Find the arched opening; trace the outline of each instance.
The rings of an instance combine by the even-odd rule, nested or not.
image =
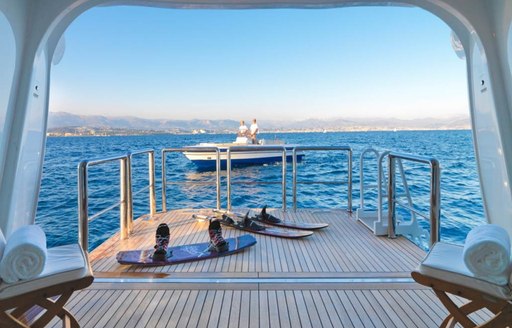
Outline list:
[[[151,28],[163,42],[154,48],[147,46],[147,36],[136,29],[144,23],[133,18],[157,12],[158,21],[172,19],[185,21],[189,28],[201,23],[192,17],[196,12],[148,8],[144,9],[127,7],[122,9],[121,23],[108,29],[99,29],[102,35],[91,33],[77,51],[74,47],[73,34],[78,30],[89,30],[83,22],[92,11],[85,13],[67,30],[68,52],[51,77],[55,79],[70,66],[80,66],[75,75],[67,75],[62,82],[52,83],[67,97],[51,99],[51,104],[65,109],[69,100],[80,100],[80,114],[102,114],[106,116],[123,116],[114,106],[125,109],[127,115],[168,119],[191,112],[197,107],[205,107],[209,104],[216,104],[215,108],[197,119],[220,119],[226,113],[228,119],[237,120],[256,113],[260,122],[263,107],[274,105],[269,99],[277,93],[295,91],[286,102],[280,100],[272,110],[277,115],[287,107],[293,108],[296,112],[287,112],[286,117],[299,114],[296,110],[300,99],[309,106],[309,115],[300,119],[318,117],[324,99],[335,100],[328,112],[332,117],[348,115],[343,108],[358,106],[367,98],[371,103],[358,108],[359,113],[377,108],[381,110],[374,116],[380,120],[397,114],[391,112],[393,100],[400,102],[399,107],[421,118],[429,117],[437,109],[447,110],[446,104],[432,101],[450,94],[461,94],[463,109],[467,116],[465,62],[458,59],[450,45],[450,29],[431,14],[418,8],[374,8],[384,13],[395,10],[402,14],[421,13],[416,19],[430,19],[436,22],[435,29],[441,34],[434,43],[443,45],[442,56],[433,52],[432,47],[422,35],[416,35],[413,26],[414,18],[409,17],[409,30],[398,24],[393,26],[393,34],[379,31],[379,36],[391,42],[399,36],[396,46],[403,45],[407,51],[398,54],[385,44],[339,29],[335,22],[345,20],[347,16],[337,17],[323,32],[340,33],[343,37],[329,45],[314,43],[323,33],[314,33],[311,25],[297,31],[297,47],[283,50],[281,44],[264,39],[264,33],[256,34],[244,30],[244,38],[228,35],[229,44],[221,44],[209,34],[222,35],[214,26],[207,26],[204,22],[201,30],[181,43],[178,36],[185,27],[177,25],[171,32],[163,32],[157,24]],[[278,34],[291,25],[297,28],[299,20],[292,15],[305,17],[320,16],[324,10],[334,16],[343,13],[356,16],[353,20],[359,23],[351,27],[358,33],[371,33],[364,29],[368,22],[365,17],[368,8],[351,8],[325,9],[319,11],[285,11],[287,24],[278,25],[281,30],[269,29],[268,35]],[[169,114],[159,116],[149,110],[153,104],[138,96],[133,85],[152,93]],[[283,11],[266,11],[272,14],[267,16],[238,18],[244,28],[258,20],[268,23],[279,15],[283,15]],[[126,36],[119,33],[129,20],[132,25],[129,46],[122,42]],[[99,67],[106,64],[115,67],[116,74],[105,76]],[[283,59],[277,67],[265,66],[266,62],[276,55]],[[108,11],[116,8],[101,8],[102,22],[109,21]],[[259,94],[265,96],[249,108],[243,107]],[[227,114],[221,107],[226,104],[241,111]],[[139,54],[141,61],[128,62],[130,52]],[[244,63],[244,70],[240,71],[229,65],[236,61]],[[79,63],[72,64],[75,51],[84,54]],[[221,79],[230,76],[245,75],[245,81]],[[443,68],[449,65],[457,65],[457,71],[453,75]],[[230,101],[240,93],[248,95],[245,101]],[[153,53],[159,50],[166,54],[160,63]],[[110,53],[106,51],[108,43],[116,42],[116,49]],[[335,56],[339,67],[324,64]],[[223,17],[215,20],[229,26],[230,21]],[[316,59],[300,62],[300,58],[308,55]],[[103,104],[109,97],[118,103],[108,105]],[[203,48],[190,51],[197,43],[205,44]],[[221,53],[222,47],[228,47],[232,54]],[[258,66],[258,72],[250,71],[250,64]],[[102,79],[110,81],[106,87],[100,87]],[[98,96],[92,96],[98,86],[102,89]],[[205,92],[203,83],[216,92]],[[425,144],[425,154],[432,154],[432,150]],[[246,49],[243,53],[236,49],[239,44]],[[272,44],[264,52],[260,49],[266,44]],[[76,117],[63,115],[61,119],[76,119]],[[315,51],[322,53],[320,58],[312,56]],[[419,80],[428,78],[428,82],[415,84]],[[215,11],[210,14],[222,16],[222,12]],[[458,82],[452,79],[457,75],[461,78]],[[129,114],[133,106],[138,112]],[[468,131],[463,138],[471,139]],[[192,57],[183,58],[187,51]],[[165,16],[176,11],[176,16]],[[109,39],[110,33],[118,37]],[[399,149],[403,145],[390,145]],[[194,104],[181,102],[187,99]],[[299,38],[306,34],[309,38]],[[54,139],[47,143],[53,145]]]

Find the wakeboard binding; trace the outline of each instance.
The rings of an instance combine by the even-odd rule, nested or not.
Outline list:
[[[222,230],[221,225],[219,220],[215,219],[211,220],[210,219],[208,230],[209,235],[210,239],[210,250],[214,250],[218,252],[223,252],[228,250],[229,249],[229,245],[222,235]]]
[[[165,223],[161,223],[156,230],[156,234],[155,239],[156,239],[154,248],[155,250],[153,254],[153,260],[158,261],[165,261],[169,255],[168,253],[168,249],[170,234],[169,226]]]

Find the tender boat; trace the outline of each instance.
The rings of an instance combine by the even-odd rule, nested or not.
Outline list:
[[[267,141],[264,139],[259,140],[257,144],[252,144],[248,138],[244,137],[237,137],[234,143],[201,143],[197,145],[189,147],[194,150],[186,151],[183,154],[200,169],[216,169],[217,153],[215,147],[219,152],[220,163],[222,169],[226,169],[229,149],[231,164],[232,167],[241,166],[256,165],[277,163],[282,161],[283,151],[286,150],[286,162],[292,162],[294,145],[289,145],[280,140]],[[296,153],[296,159],[298,163],[305,157],[304,152],[300,151]]]
[[[432,292],[414,283],[408,275],[425,256],[424,252],[400,237],[395,240],[370,236],[362,225],[356,224],[351,212],[333,209],[290,212],[284,209],[277,214],[307,221],[328,220],[333,229],[316,234],[307,242],[290,243],[261,238],[251,252],[236,257],[153,271],[122,267],[116,263],[112,254],[107,257],[107,250],[114,251],[141,241],[144,248],[151,247],[156,227],[160,222],[173,222],[173,242],[186,241],[192,243],[205,234],[205,226],[192,220],[190,211],[183,210],[156,213],[155,198],[151,198],[151,214],[134,222],[126,219],[131,212],[131,193],[123,192],[121,199],[120,241],[112,239],[88,254],[88,218],[81,218],[80,238],[82,247],[73,246],[52,250],[45,276],[15,284],[0,283],[0,326],[21,326],[31,316],[38,316],[36,305],[50,308],[37,326],[47,326],[55,315],[73,326],[126,327],[280,326],[433,327],[439,325],[452,327],[454,323],[446,314]],[[430,12],[450,27],[460,40],[467,63],[468,94],[476,159],[487,221],[505,228],[512,237],[512,8],[511,0],[389,0],[385,1],[371,0],[234,0],[230,1],[124,0],[50,0],[28,1],[0,0],[0,199],[0,228],[8,239],[17,228],[35,223],[45,149],[52,63],[58,63],[64,51],[63,33],[75,19],[93,7],[115,5],[138,5],[184,9],[249,9],[292,8],[301,10],[372,5],[414,6]],[[452,273],[438,270],[435,285],[451,287],[458,277]],[[75,294],[69,302],[70,310],[77,313],[77,320],[62,308],[73,292],[91,284],[93,269],[96,281],[90,288]],[[480,290],[482,301],[473,303],[458,312],[459,318],[490,298]],[[78,188],[81,211],[87,212],[86,188]],[[119,158],[122,172],[130,172],[130,154]],[[480,322],[487,320],[490,312],[498,312],[496,305],[475,317]],[[454,308],[462,299],[445,297],[442,303]],[[509,309],[509,320],[499,323],[490,321],[485,327],[505,326],[511,322]],[[504,304],[511,304],[509,283],[500,289],[507,290],[508,298],[500,299]],[[80,170],[79,180],[87,184],[87,171]],[[130,185],[129,173],[124,175],[122,186]],[[150,185],[154,188],[154,172],[150,171]],[[283,182],[282,198],[286,200],[286,186]],[[487,286],[487,282],[477,281],[474,285]],[[58,300],[51,297],[63,294]],[[102,163],[98,161],[83,166]]]

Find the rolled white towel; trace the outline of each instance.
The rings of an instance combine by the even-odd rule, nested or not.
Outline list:
[[[24,280],[31,279],[39,275],[45,267],[47,251],[46,246],[46,237],[44,232],[39,226],[33,225],[28,225],[18,229],[9,236],[5,249],[3,258],[0,263],[0,277],[7,283],[13,283],[19,280]]]
[[[478,278],[500,285],[506,285],[509,279],[510,263],[510,254],[511,250],[510,239],[506,230],[498,225],[490,224],[486,224],[478,227],[471,230],[466,239],[463,251],[463,257],[466,267]]]

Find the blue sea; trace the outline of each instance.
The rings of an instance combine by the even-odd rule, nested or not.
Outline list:
[[[394,132],[364,132],[259,134],[262,139],[280,139],[287,143],[311,146],[351,146],[353,153],[353,211],[360,206],[359,159],[362,152],[370,146],[379,151],[389,150],[404,153],[436,158],[441,163],[441,239],[461,244],[471,228],[485,222],[471,132],[467,131],[399,131]],[[36,221],[46,231],[49,247],[77,241],[78,225],[77,182],[77,166],[80,161],[98,159],[144,149],[155,149],[157,197],[157,209],[161,211],[161,150],[197,144],[201,142],[232,142],[235,135],[221,134],[202,134],[197,135],[161,135],[94,137],[49,137],[47,141],[42,183],[39,199]],[[313,151],[307,153],[304,161],[298,165],[298,180],[306,183],[297,186],[297,208],[347,208],[347,167],[347,157],[344,151],[325,152]],[[187,183],[167,185],[167,208],[212,208],[216,206],[215,185],[194,182],[215,182],[215,172],[200,171],[180,153],[174,153],[167,156],[167,180]],[[280,164],[239,168],[233,169],[232,206],[254,208],[263,206],[282,207]],[[119,201],[119,162],[89,168],[89,216]],[[415,208],[428,215],[428,167],[403,163]],[[90,244],[93,249],[119,229],[119,208],[115,209],[100,216],[90,223]],[[148,185],[147,155],[137,155],[133,161],[133,191],[137,192]],[[134,195],[134,218],[149,212],[148,191],[143,191]],[[376,161],[368,157],[364,172],[369,184],[374,184],[376,177]],[[371,209],[376,207],[376,188],[369,188],[365,194],[365,206]],[[287,178],[287,208],[292,209],[292,169],[289,163]],[[222,207],[226,207],[225,171],[222,176]],[[246,181],[277,182],[274,184],[253,184]],[[316,184],[315,181],[341,182],[339,184]],[[423,219],[420,224],[427,226],[429,221]]]

